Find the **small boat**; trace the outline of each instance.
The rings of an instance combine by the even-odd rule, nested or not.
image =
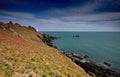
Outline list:
[[[80,37],[80,35],[73,35],[73,37]]]

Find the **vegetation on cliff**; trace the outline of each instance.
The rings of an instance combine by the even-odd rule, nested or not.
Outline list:
[[[34,28],[30,26],[29,27],[21,26],[21,25],[17,23],[13,24],[12,22],[8,23],[6,23],[0,22],[0,77],[89,77],[89,75],[81,68],[75,64],[68,58],[59,52],[56,48],[48,46],[45,42],[47,42],[43,39],[45,39],[45,35],[36,31],[35,28]]]

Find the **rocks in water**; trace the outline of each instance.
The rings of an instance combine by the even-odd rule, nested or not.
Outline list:
[[[88,62],[82,63],[78,61],[75,61],[75,63],[85,69],[86,72],[90,72],[89,71],[94,73],[97,77],[119,77],[120,75],[120,74],[116,72],[109,69],[106,69],[92,62]]]
[[[95,77],[97,76],[93,73],[91,72],[90,72],[88,72],[90,76]]]
[[[104,62],[104,64],[110,67],[112,66],[110,63],[106,62]]]
[[[84,63],[87,62],[91,62],[85,59],[81,59],[83,60],[80,60],[80,62]]]
[[[43,34],[43,37],[49,39],[47,40],[51,40],[51,41],[55,39],[58,39],[58,37],[51,36],[46,34]]]
[[[72,55],[70,56],[66,54],[68,52],[65,52],[65,55],[69,56],[70,59],[75,63],[81,67],[88,73],[93,77],[120,77],[120,73],[117,72],[103,67],[91,61],[88,61],[84,59],[89,57],[86,55],[83,57],[81,55],[81,59],[80,56],[76,55]],[[105,62],[103,63],[109,66],[111,66],[111,64],[107,62]],[[64,53],[63,52],[63,54],[64,54]],[[70,54],[70,53],[69,52],[69,54]],[[77,58],[77,59],[76,60],[76,58]],[[83,59],[82,60],[82,58],[83,58]]]
[[[44,37],[39,39],[42,39],[43,42],[52,47],[57,48],[57,47],[53,45],[52,40],[57,39],[59,38],[57,37],[50,36],[46,34],[42,34],[43,36]]]
[[[80,37],[80,35],[73,35],[73,37]]]
[[[76,54],[71,55],[74,56],[72,57],[80,60],[81,60],[84,58]]]
[[[88,55],[86,55],[82,57],[86,58],[90,58],[89,57]]]

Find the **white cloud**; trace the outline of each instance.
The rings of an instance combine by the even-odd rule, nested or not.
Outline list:
[[[115,12],[117,13],[113,12],[107,12],[109,13],[105,13],[93,14],[82,14],[79,16],[76,15],[72,16],[67,16],[62,18],[62,19],[69,20],[74,21],[72,20],[76,21],[74,20],[85,21],[102,21],[109,20],[120,19],[120,12]]]
[[[34,19],[37,23],[38,22],[42,24],[56,24],[61,23],[61,20],[59,18],[55,18],[45,19],[36,18]]]
[[[29,26],[27,25],[29,25],[33,26],[41,31],[120,31],[120,25],[119,27],[120,20],[116,20],[108,21],[99,22],[93,23],[95,22],[90,22],[84,21],[86,22],[80,21],[75,21],[67,22],[62,20],[58,18],[57,20],[57,18],[43,19],[38,18],[28,19],[20,19],[16,18],[18,19],[13,20],[14,22],[19,23],[23,25]],[[2,21],[6,21],[5,19]],[[7,23],[9,21],[8,19]]]
[[[9,15],[14,17],[27,18],[34,18],[36,16],[30,13],[19,12],[9,11],[0,10],[0,13],[3,14]]]
[[[102,6],[101,5],[97,3],[86,3],[81,6],[73,7],[74,8],[57,9],[52,9],[45,12],[45,14],[49,16],[49,18],[47,19],[43,18],[39,18],[34,15],[35,14],[20,12],[6,11],[2,11],[1,9],[0,13],[4,14],[6,16],[0,16],[0,19],[4,19],[1,21],[7,21],[11,20],[17,23],[19,23],[23,25],[31,25],[37,28],[41,31],[49,30],[50,31],[120,31],[120,26],[119,28],[120,20],[120,12],[114,12],[98,13],[93,13],[94,11],[95,10]]]
[[[10,16],[0,16],[1,19],[11,20],[15,20],[17,18]]]
[[[7,17],[2,16],[4,17],[2,18],[1,17],[0,15],[0,19],[2,19],[4,19],[1,21],[8,22],[10,20],[11,20],[16,23],[20,23],[22,25],[26,25],[26,26],[30,25],[33,26],[41,31],[120,31],[120,25],[119,27],[120,21],[120,20],[113,20],[107,21],[97,22],[81,21],[73,21],[67,22],[62,19],[56,18],[52,18],[46,19],[38,18],[28,19],[12,18],[12,16],[9,20],[9,17],[5,16]],[[87,17],[86,18],[87,20]]]

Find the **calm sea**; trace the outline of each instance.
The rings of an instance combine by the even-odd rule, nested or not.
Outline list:
[[[54,45],[55,45],[61,50],[65,50],[76,53],[82,55],[82,56],[87,55],[89,56],[89,60],[90,59],[98,64],[102,64],[101,65],[105,62],[111,63],[112,65],[111,69],[118,71],[120,71],[120,32],[44,32],[46,33],[53,36],[60,37],[60,39],[57,39],[53,41]],[[73,35],[78,35],[81,37],[73,37]]]

